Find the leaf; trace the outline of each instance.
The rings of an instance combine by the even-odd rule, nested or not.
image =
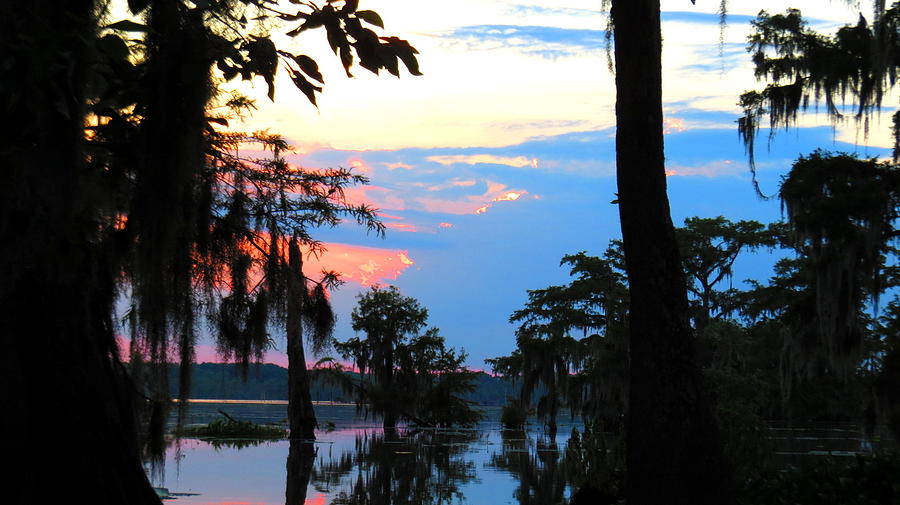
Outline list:
[[[322,88],[314,85],[307,80],[301,73],[294,71],[292,74],[292,80],[297,88],[304,93],[310,102],[317,107],[315,92],[321,92]]]
[[[128,0],[127,2],[129,10],[134,14],[138,14],[147,8],[150,4],[150,0]]]
[[[129,32],[144,32],[148,31],[148,27],[146,25],[129,20],[122,20],[111,24],[104,27],[105,28],[124,31]]]
[[[359,0],[345,0],[345,4],[341,10],[344,13],[351,13],[357,10],[359,4]]]
[[[228,127],[228,123],[227,119],[220,117],[206,117],[207,121],[210,122],[220,124]]]
[[[345,45],[340,48],[340,57],[345,70],[348,77],[353,77],[349,70],[352,65],[353,59],[352,53],[349,46]]]
[[[118,35],[108,34],[95,41],[99,50],[107,55],[111,58],[118,60],[126,60],[130,54],[128,46]]]
[[[414,47],[410,45],[408,41],[395,37],[381,37],[385,41],[395,49],[397,55],[404,63],[411,75],[417,76],[421,76],[422,74],[419,70],[418,62],[415,56],[418,52]]]
[[[324,80],[316,62],[310,57],[306,55],[294,55],[293,59],[303,72],[320,83],[324,83]]]
[[[357,17],[365,21],[370,24],[377,26],[384,29],[384,24],[382,19],[378,13],[374,11],[370,10],[362,10],[355,13]]]

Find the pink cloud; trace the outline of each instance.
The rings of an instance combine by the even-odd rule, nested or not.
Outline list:
[[[408,255],[408,251],[377,248],[344,244],[331,243],[326,245],[326,251],[318,257],[311,257],[304,263],[304,270],[309,273],[322,270],[337,271],[343,279],[357,282],[364,286],[369,286],[398,278],[406,268],[414,264]]]
[[[392,194],[392,190],[378,186],[369,185],[367,186],[359,186],[347,188],[344,191],[345,198],[348,202],[356,205],[367,204],[375,207],[379,209],[406,210],[406,205],[403,199]]]
[[[385,224],[386,228],[398,231],[405,232],[416,232],[418,231],[417,227],[411,224],[407,223],[396,223],[393,222]]]

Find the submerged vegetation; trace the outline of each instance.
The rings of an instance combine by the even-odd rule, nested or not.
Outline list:
[[[279,440],[287,438],[287,430],[280,426],[258,424],[248,421],[242,421],[224,416],[205,425],[189,425],[180,427],[175,431],[176,436],[205,439],[243,439],[266,440]]]

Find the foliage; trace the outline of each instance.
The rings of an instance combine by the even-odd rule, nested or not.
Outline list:
[[[502,408],[500,420],[501,425],[504,429],[515,430],[523,430],[527,422],[528,411],[524,404],[515,398],[509,398],[506,404]]]
[[[769,83],[762,91],[748,91],[739,98],[745,115],[738,122],[739,132],[746,146],[752,167],[754,160],[754,142],[763,119],[768,117],[771,139],[779,129],[795,126],[798,112],[807,108],[811,102],[824,101],[826,112],[835,122],[843,120],[845,116],[840,107],[847,102],[855,103],[854,120],[861,121],[867,133],[869,117],[881,108],[883,98],[894,85],[899,61],[897,57],[900,40],[897,29],[900,18],[900,4],[895,3],[886,11],[884,1],[874,2],[875,10],[871,24],[861,14],[856,25],[843,26],[833,35],[822,35],[809,29],[799,10],[790,9],[783,14],[772,15],[763,10],[752,23],[754,31],[748,39],[748,52],[752,53],[756,77]]]
[[[279,426],[257,424],[247,421],[241,421],[223,417],[215,420],[206,425],[184,426],[178,429],[176,433],[179,436],[206,439],[258,439],[279,440],[287,437],[287,431]]]
[[[782,471],[772,472],[750,481],[742,491],[741,502],[749,504],[762,503],[777,505],[836,505],[840,504],[869,505],[896,503],[900,500],[900,486],[896,477],[900,472],[900,458],[895,454],[880,454],[867,457],[861,456],[850,458],[831,457],[819,458],[811,464]]]
[[[561,264],[571,265],[570,275],[576,277],[570,284],[529,291],[526,306],[512,314],[509,321],[520,323],[517,333],[517,348],[511,355],[487,360],[495,372],[507,378],[520,378],[522,382],[520,397],[523,405],[530,405],[533,393],[543,388],[537,400],[536,411],[538,418],[546,421],[551,434],[555,433],[557,412],[566,402],[573,412],[602,413],[617,418],[622,409],[615,406],[624,400],[624,336],[626,327],[628,298],[621,266],[621,255],[617,243],[613,242],[603,258],[588,256],[583,252],[563,257]],[[570,335],[574,331],[580,331],[586,336],[579,341]],[[587,336],[588,331],[604,331],[605,335],[594,334]]]
[[[755,251],[763,247],[771,248],[777,245],[774,231],[755,221],[746,221],[730,222],[721,216],[714,218],[693,217],[685,219],[684,226],[675,229],[685,271],[688,277],[687,289],[693,299],[692,304],[694,328],[701,333],[710,319],[723,314],[727,314],[734,308],[728,306],[726,294],[713,288],[724,280],[730,280],[733,273],[733,266],[740,253],[747,251]]]
[[[859,349],[862,342],[862,331],[858,314],[867,299],[876,301],[885,287],[884,275],[886,254],[890,252],[890,242],[898,237],[894,224],[900,215],[900,173],[895,166],[873,160],[860,160],[845,154],[835,155],[817,150],[809,156],[799,158],[781,185],[780,195],[794,233],[794,245],[811,263],[818,337],[827,354],[836,361]]]
[[[401,417],[420,425],[429,426],[474,425],[482,416],[463,395],[473,391],[476,374],[463,365],[467,354],[445,347],[445,341],[436,328],[431,328],[420,334],[427,322],[427,310],[413,298],[403,296],[396,287],[373,286],[371,290],[357,296],[358,302],[351,315],[353,328],[366,334],[365,340],[357,337],[335,344],[336,350],[346,359],[352,360],[361,375],[361,381],[344,382],[357,399],[360,409],[383,415],[385,428],[393,428]],[[339,372],[340,367],[332,364],[331,369]]]

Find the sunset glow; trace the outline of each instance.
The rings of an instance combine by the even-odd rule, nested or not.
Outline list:
[[[518,192],[508,192],[500,196],[496,197],[491,201],[514,201],[519,199],[523,194]]]
[[[398,278],[406,268],[414,264],[407,251],[385,249],[345,244],[330,243],[326,245],[326,250],[319,258],[311,257],[303,264],[306,275],[322,270],[338,272],[343,280],[354,281],[364,286],[369,286]]]

